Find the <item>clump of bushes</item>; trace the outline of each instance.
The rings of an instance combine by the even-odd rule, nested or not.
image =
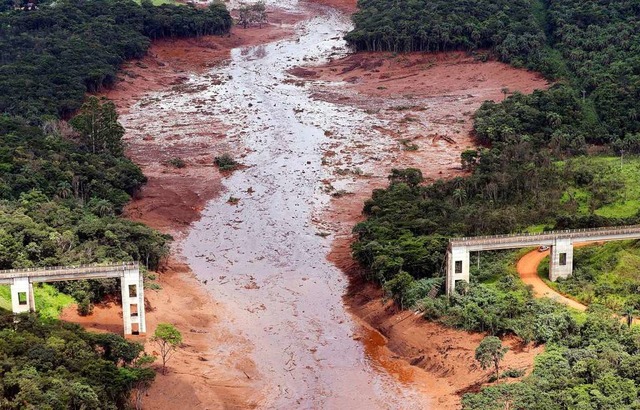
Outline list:
[[[240,164],[228,153],[223,154],[215,157],[214,162],[217,167],[222,171],[232,171],[238,168]]]
[[[167,161],[166,164],[180,169],[186,167],[186,163],[183,159],[176,157],[174,157]]]

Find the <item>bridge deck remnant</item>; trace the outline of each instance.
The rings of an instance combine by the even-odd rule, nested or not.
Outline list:
[[[560,278],[565,278],[571,275],[573,270],[573,244],[584,242],[604,242],[618,240],[640,239],[640,225],[627,226],[557,231],[538,233],[532,233],[456,238],[451,239],[447,253],[446,274],[446,291],[448,295],[454,291],[456,282],[461,280],[469,283],[470,269],[470,252],[475,252],[491,250],[513,249],[540,246],[548,246],[551,250],[550,273],[550,280],[554,281]]]
[[[0,270],[0,284],[10,285],[11,291],[12,309],[14,313],[21,313],[35,310],[35,302],[33,288],[33,283],[94,279],[119,278],[121,283],[122,306],[123,312],[124,334],[129,335],[136,333],[142,334],[146,333],[143,278],[140,272],[138,263],[126,263],[99,265],[89,265],[62,267],[49,267],[41,268]]]

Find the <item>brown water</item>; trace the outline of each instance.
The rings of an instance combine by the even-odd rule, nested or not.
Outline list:
[[[335,147],[336,141],[351,144],[366,136],[371,142],[371,129],[379,120],[356,109],[313,100],[307,87],[294,84],[285,72],[293,67],[346,53],[342,35],[351,27],[347,17],[331,9],[318,9],[310,13],[317,16],[297,25],[295,38],[256,47],[233,50],[230,63],[211,72],[209,76],[191,79],[190,84],[199,91],[187,95],[171,94],[162,103],[175,112],[189,112],[195,101],[208,101],[207,114],[224,120],[229,128],[229,140],[247,148],[248,155],[241,160],[246,167],[224,181],[227,193],[209,203],[182,246],[188,262],[216,301],[221,302],[229,313],[222,325],[254,343],[253,359],[266,383],[264,408],[389,409],[425,408],[425,399],[412,384],[411,374],[380,359],[384,338],[370,330],[362,340],[353,336],[362,331],[346,311],[342,299],[347,284],[342,272],[325,259],[332,239],[323,237],[314,216],[320,214],[330,200],[322,182],[332,173],[321,160],[329,144]],[[364,167],[364,157],[370,153],[364,152],[351,158],[351,165]],[[376,148],[384,152],[385,144],[394,144],[378,134]],[[215,346],[220,355],[228,353],[234,346]],[[291,10],[300,7],[294,0],[286,4]],[[220,84],[210,81],[211,77],[225,80]],[[228,202],[230,197],[238,199],[236,204]]]

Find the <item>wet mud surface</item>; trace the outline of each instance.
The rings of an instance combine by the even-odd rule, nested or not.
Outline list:
[[[485,99],[502,99],[502,87],[527,92],[546,84],[535,75],[495,63],[479,64],[460,54],[392,56],[349,54],[341,38],[351,25],[346,14],[328,7],[289,0],[269,9],[280,20],[263,31],[234,29],[232,36],[155,44],[150,57],[130,65],[130,75],[109,97],[115,99],[127,130],[128,152],[149,177],[149,183],[127,210],[127,215],[177,237],[177,257],[160,277],[163,292],[149,292],[151,329],[157,321],[173,322],[185,333],[186,348],[179,353],[168,376],[159,377],[146,401],[149,408],[302,408],[406,409],[419,408],[456,408],[460,390],[484,377],[481,370],[457,383],[469,362],[467,354],[454,371],[444,371],[430,357],[451,343],[469,352],[476,342],[464,334],[454,340],[439,328],[423,329],[418,321],[404,320],[394,333],[385,328],[405,315],[388,307],[374,288],[348,286],[348,274],[355,266],[349,254],[350,231],[372,189],[384,186],[391,167],[418,166],[429,179],[459,175],[459,153],[474,144],[469,134],[472,114]],[[220,175],[212,159],[227,151],[244,165],[231,175]],[[342,10],[352,10],[353,2],[326,0]],[[167,164],[172,158],[183,158],[187,167],[178,169]]]
[[[217,101],[207,106],[228,126],[227,139],[246,148],[246,154],[241,160],[245,167],[224,180],[225,194],[207,205],[200,220],[193,225],[183,245],[187,261],[215,299],[224,304],[230,312],[228,326],[254,343],[254,360],[266,384],[264,406],[276,408],[422,408],[427,400],[411,386],[401,383],[372,363],[357,335],[359,328],[341,304],[346,282],[340,271],[325,258],[331,243],[314,221],[314,214],[328,203],[330,197],[323,182],[329,175],[323,163],[323,154],[336,139],[366,140],[368,118],[361,110],[312,99],[309,88],[295,83],[286,71],[293,67],[331,55],[341,56],[345,51],[341,37],[349,27],[349,20],[342,14],[324,7],[313,13],[317,16],[300,24],[294,38],[261,46],[234,50],[229,65],[215,71],[224,81],[213,89]]]

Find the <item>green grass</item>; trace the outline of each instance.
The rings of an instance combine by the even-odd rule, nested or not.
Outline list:
[[[640,182],[638,177],[640,173],[640,157],[627,157],[621,162],[620,157],[600,157],[581,157],[566,161],[557,162],[558,166],[566,166],[578,170],[592,180],[580,183],[576,182],[563,193],[560,201],[562,205],[573,205],[575,214],[587,215],[592,212],[600,216],[611,218],[627,218],[636,215],[640,210]]]
[[[12,308],[10,292],[10,290],[9,286],[0,286],[0,309],[11,310]]]
[[[564,294],[568,295],[585,304],[599,303],[615,311],[619,311],[626,305],[633,305],[640,309],[640,241],[618,241],[600,245],[574,249],[574,274],[569,278],[553,283],[547,281],[553,288]],[[540,276],[549,271],[543,266],[544,260],[538,270]]]
[[[583,215],[588,215],[590,208],[590,204],[592,201],[592,197],[591,193],[587,190],[581,188],[571,187],[564,192],[560,200],[561,204],[566,204],[570,202],[570,201],[574,201],[577,205],[576,213]]]
[[[634,157],[623,160],[621,167],[619,158],[597,158],[603,163],[608,165],[613,172],[613,177],[618,179],[624,183],[620,198],[616,202],[601,207],[595,211],[596,214],[604,217],[621,218],[633,216],[640,210],[640,182],[639,178],[640,172],[640,159]]]
[[[40,285],[35,285],[34,288],[36,306],[36,310],[42,317],[53,318],[59,318],[62,309],[76,302],[72,297],[61,293],[55,288],[53,286],[46,284],[42,284]],[[11,303],[10,289],[9,286],[0,286],[0,308],[8,310],[12,310]]]
[[[530,226],[523,230],[524,233],[540,233],[544,232],[544,231],[547,226],[546,224],[541,224],[537,225],[534,225]]]

